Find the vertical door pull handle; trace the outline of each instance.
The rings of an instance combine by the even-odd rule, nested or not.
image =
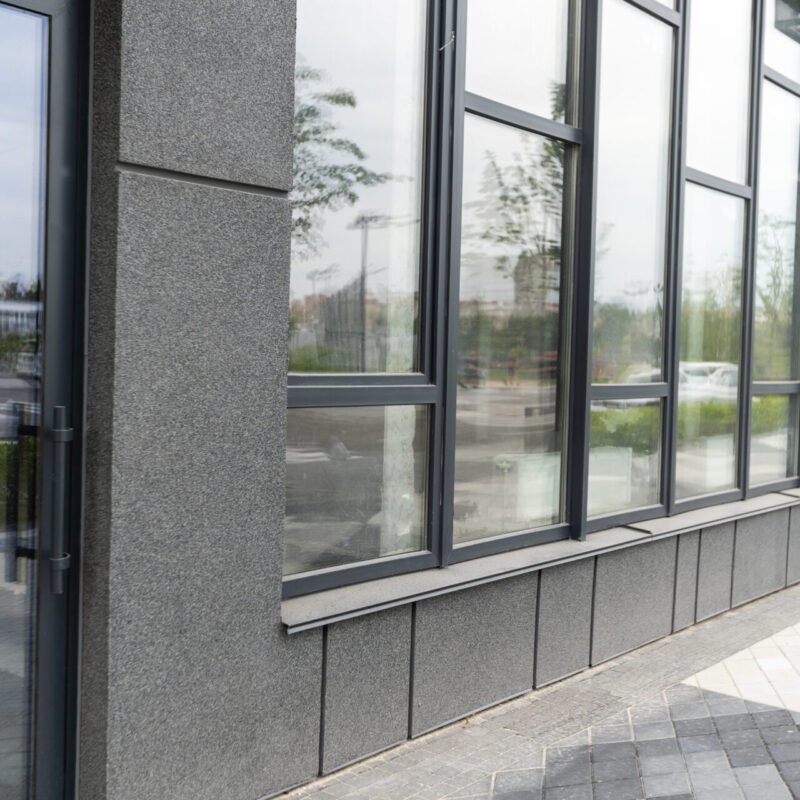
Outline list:
[[[54,426],[51,432],[54,446],[53,507],[52,514],[53,526],[50,563],[51,571],[51,590],[53,594],[64,594],[65,576],[70,564],[70,554],[65,551],[66,542],[67,462],[67,446],[73,439],[73,430],[66,425],[66,408],[62,406],[54,406]]]

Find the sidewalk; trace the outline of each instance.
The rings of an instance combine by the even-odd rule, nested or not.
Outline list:
[[[355,800],[437,800],[463,798],[474,800],[690,800],[787,800],[800,797],[800,585],[736,609],[575,676],[432,733],[281,796],[281,800],[348,798]]]

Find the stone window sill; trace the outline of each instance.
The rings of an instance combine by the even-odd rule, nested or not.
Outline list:
[[[663,538],[800,504],[800,489],[790,489],[747,499],[704,508],[669,517],[648,520],[589,534],[585,541],[563,540],[461,562],[442,569],[432,569],[389,577],[284,600],[281,605],[281,618],[289,634],[295,633],[483,584],[614,551]]]

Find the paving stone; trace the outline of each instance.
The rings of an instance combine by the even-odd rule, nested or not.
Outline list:
[[[637,778],[635,779],[619,780],[595,784],[594,791],[595,800],[640,800],[643,796],[643,790],[641,781]]]
[[[704,702],[680,702],[670,705],[670,713],[673,720],[694,719],[711,716],[708,708]]]
[[[693,792],[717,790],[719,797],[727,797],[729,793],[734,793],[738,790],[738,785],[735,773],[729,768],[723,771],[708,771],[696,773],[691,775],[691,781]]]
[[[638,724],[634,724],[634,736],[635,740],[640,741],[659,739],[665,739],[674,738],[676,730],[671,722],[667,721],[655,722]]]
[[[736,731],[740,731],[748,729],[755,729],[756,725],[754,720],[750,714],[734,714],[730,715],[714,716],[714,722],[718,730],[721,732],[729,730]]]
[[[577,762],[572,762],[566,763],[558,762],[552,765],[548,765],[545,773],[544,784],[547,787],[554,787],[576,785],[591,782],[591,771],[589,763],[582,760]]]
[[[790,743],[781,743],[768,745],[768,749],[773,758],[776,762],[793,761],[800,761],[800,743],[796,742]]]
[[[719,738],[725,749],[739,749],[763,746],[763,740],[759,731],[755,729],[737,730],[728,730],[719,734]]]
[[[617,742],[615,743],[608,743],[594,744],[591,749],[592,760],[596,762],[615,759],[627,759],[635,756],[636,750],[633,742]]]
[[[637,742],[637,750],[640,757],[649,756],[680,755],[680,750],[676,739],[662,739]]]
[[[559,762],[572,762],[585,759],[587,762],[590,758],[590,750],[588,744],[575,747],[558,747],[548,748],[546,752],[546,763],[548,764]]]
[[[758,747],[749,747],[741,749],[733,749],[727,751],[728,756],[731,766],[736,767],[743,767],[767,764],[771,764],[773,760],[764,746]]]
[[[608,726],[598,726],[593,728],[591,734],[593,743],[611,743],[627,741],[632,741],[632,731],[630,726],[626,725],[610,725]]]
[[[679,719],[674,721],[674,727],[675,733],[679,736],[685,736],[717,733],[712,719],[708,717],[694,719]]]
[[[772,707],[770,710],[753,713],[753,720],[759,728],[769,728],[777,726],[793,726],[794,724],[790,713],[784,710],[779,710]]]
[[[800,762],[782,762],[777,764],[778,769],[785,782],[800,781]]]
[[[680,771],[684,769],[684,762],[681,756],[677,755],[663,755],[661,756],[653,756],[641,757],[639,761],[642,776],[665,775]]]
[[[708,751],[721,749],[721,743],[716,735],[701,735],[697,736],[678,737],[679,744],[684,753]]]
[[[591,784],[562,787],[546,788],[544,792],[544,800],[592,800],[592,788]]]
[[[639,770],[636,759],[628,758],[630,759],[617,759],[606,761],[595,762],[593,766],[593,778],[594,782],[612,781],[618,781],[632,779],[638,779],[639,775]]]
[[[669,796],[681,793],[689,793],[690,789],[688,778],[685,772],[682,771],[669,774],[650,776],[642,778],[646,796],[649,797]]]
[[[542,793],[543,774],[541,769],[496,772],[493,797],[497,800],[540,800]]]

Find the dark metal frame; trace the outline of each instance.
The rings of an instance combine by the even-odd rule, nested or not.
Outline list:
[[[668,216],[665,240],[663,381],[646,385],[592,384],[591,366],[595,256],[597,148],[601,31],[604,0],[570,0],[572,25],[570,69],[579,71],[571,124],[555,122],[465,90],[466,0],[430,0],[428,53],[430,93],[427,118],[423,298],[421,318],[420,373],[405,375],[289,375],[289,408],[356,405],[425,404],[430,408],[429,550],[285,578],[285,597],[464,560],[563,538],[585,539],[587,533],[800,485],[800,477],[753,487],[748,485],[750,414],[753,394],[785,393],[800,397],[800,381],[751,383],[757,225],[758,163],[761,87],[765,78],[800,97],[800,85],[763,65],[763,3],[770,0],[753,0],[748,164],[746,184],[736,184],[685,165],[690,0],[681,0],[677,11],[655,0],[621,0],[673,28],[673,48]],[[562,294],[563,320],[561,368],[569,384],[565,430],[564,514],[563,523],[453,546],[453,511],[462,165],[466,113],[563,142],[576,171],[574,186],[565,181],[564,252],[572,252],[566,290]],[[742,293],[742,314],[736,488],[677,501],[675,483],[685,185],[688,181],[742,199],[746,204]],[[660,503],[587,519],[588,466],[591,404],[593,400],[632,400],[659,399],[661,411]]]

